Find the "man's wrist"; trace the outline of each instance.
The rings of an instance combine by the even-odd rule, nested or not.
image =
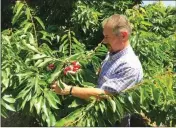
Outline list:
[[[72,95],[72,90],[74,86],[71,86],[69,93],[69,95]]]
[[[70,94],[70,90],[72,86],[69,86],[65,87],[63,91],[63,95],[69,95]]]

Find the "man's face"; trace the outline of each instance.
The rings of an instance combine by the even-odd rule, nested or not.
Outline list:
[[[104,40],[103,38],[103,43],[106,44],[110,52],[117,52],[114,50],[118,50],[118,47],[120,50],[121,46],[121,40],[120,36],[115,35],[112,30],[112,28],[106,25],[105,25],[103,30]]]

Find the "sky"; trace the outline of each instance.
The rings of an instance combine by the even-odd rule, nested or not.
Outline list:
[[[165,6],[172,6],[176,7],[176,0],[162,0],[162,2],[163,2]],[[154,2],[156,2],[156,0],[143,0],[143,4],[145,5],[152,4]]]

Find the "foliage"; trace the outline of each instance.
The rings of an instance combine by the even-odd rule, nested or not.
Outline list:
[[[37,0],[33,1],[29,0],[25,0],[28,4],[33,9],[33,13],[34,13],[42,19],[42,20],[46,25],[46,30],[50,32],[59,33],[59,34],[66,30],[70,29],[77,33],[76,36],[79,40],[80,42],[84,43],[89,50],[97,46],[97,42],[101,42],[102,38],[101,23],[103,19],[115,13],[121,13],[123,14],[125,9],[130,8],[134,5],[142,2],[142,0],[130,0],[126,1],[106,0],[90,0],[92,1],[86,0],[66,0],[62,1],[58,0],[49,0],[51,1],[45,0]],[[3,3],[10,6],[14,4],[14,0],[13,2],[9,0],[10,1],[3,0]],[[5,21],[11,21],[12,16],[7,17],[7,18],[3,15]],[[5,7],[7,6],[2,6],[4,7],[3,11],[5,12],[1,14],[7,14],[5,13],[10,12]],[[8,24],[7,24],[6,26],[12,26]],[[6,23],[8,22],[5,22],[2,24]],[[86,31],[86,33],[83,32]],[[103,6],[98,6],[101,5]],[[4,26],[6,25],[1,25]]]
[[[45,27],[42,21],[37,17],[32,15],[30,9],[26,3],[18,2],[17,3],[14,9],[16,13],[12,21],[13,24],[18,23],[19,29],[10,30],[6,30],[2,32],[2,59],[4,60],[2,64],[2,93],[4,94],[3,99],[7,98],[6,91],[8,92],[8,88],[13,89],[13,97],[15,97],[16,103],[16,111],[23,110],[33,113],[33,117],[35,115],[41,117],[45,124],[45,120],[49,126],[53,126],[56,120],[57,114],[56,112],[52,113],[56,109],[62,108],[62,104],[61,104],[64,100],[64,98],[58,96],[54,93],[49,90],[49,85],[56,79],[69,82],[65,80],[69,77],[71,82],[75,84],[78,82],[85,82],[88,84],[89,81],[84,81],[83,79],[85,76],[86,72],[93,74],[94,70],[83,71],[87,67],[87,63],[90,63],[95,70],[97,70],[97,65],[99,61],[98,57],[93,57],[95,51],[85,51],[85,46],[78,41],[74,36],[74,32],[68,30],[61,38],[62,46],[61,44],[58,51],[51,50],[47,44],[43,43],[40,46],[38,43],[38,35],[42,32],[37,30],[38,26],[34,23],[34,18],[43,30]],[[82,67],[81,75],[77,74],[76,78],[72,76],[64,76],[63,72],[63,68],[70,63],[76,60],[80,60]],[[103,52],[105,53],[105,47],[98,46],[96,49],[96,53]],[[49,71],[46,66],[53,63],[56,67],[54,71]],[[85,78],[88,80],[94,80],[96,75]],[[27,18],[24,22],[20,20],[25,17]],[[80,76],[83,81],[80,81]],[[79,83],[83,85],[84,87],[84,83]],[[8,110],[7,104],[3,106],[6,106]],[[46,32],[42,34],[47,34]]]
[[[176,126],[175,107],[175,86],[176,84],[174,70],[176,66],[176,53],[175,40],[176,34],[174,30],[175,20],[174,9],[165,7],[160,4],[150,5],[143,8],[138,5],[130,8],[133,4],[132,2],[112,1],[106,0],[100,7],[101,1],[76,1],[75,4],[76,9],[70,14],[71,18],[63,19],[59,27],[54,26],[55,32],[52,27],[44,24],[37,14],[42,15],[43,12],[30,7],[30,1],[24,2],[17,1],[13,9],[14,15],[12,19],[13,28],[6,29],[2,33],[2,59],[3,61],[1,65],[2,69],[2,96],[1,100],[2,116],[7,117],[6,110],[15,111],[21,111],[38,119],[42,127],[43,126],[113,126],[116,121],[121,119],[127,112],[132,113],[136,112],[144,115],[151,119],[150,125],[155,122],[159,125],[163,124],[169,126]],[[50,91],[50,84],[55,81],[59,82],[62,88],[62,82],[76,86],[87,87],[96,87],[97,75],[101,62],[107,51],[106,47],[100,43],[94,47],[96,42],[100,42],[101,37],[97,35],[101,29],[100,23],[104,18],[114,13],[118,12],[127,15],[133,27],[134,32],[131,38],[132,47],[134,48],[142,63],[145,73],[145,80],[133,89],[127,90],[119,94],[103,100],[94,99],[90,101],[86,101],[69,96],[60,96]],[[64,74],[64,69],[76,61],[80,61],[80,71],[75,74]],[[46,8],[45,12],[52,13],[51,17],[47,17],[44,22],[51,22],[55,11],[59,10],[58,15],[63,11],[54,7],[54,11]],[[52,0],[45,3],[40,9],[44,6],[54,6],[63,2]],[[93,47],[95,50],[88,50]],[[65,4],[69,1],[63,1]],[[121,8],[117,5],[123,5]],[[92,43],[88,45],[89,41]]]
[[[162,3],[157,3],[159,4],[149,5],[144,8],[137,6],[136,6],[132,9],[130,9],[126,10],[126,15],[128,16],[133,28],[133,34],[131,38],[131,42],[133,47],[134,48],[136,53],[138,54],[143,66],[144,70],[146,71],[145,75],[147,76],[151,76],[156,73],[160,73],[164,71],[163,69],[166,67],[174,68],[175,66],[175,40],[176,34],[174,30],[175,23],[175,19],[171,23],[170,20],[171,16],[173,20],[174,18],[176,18],[173,12],[174,12],[174,7],[172,10],[171,7],[166,8]],[[157,25],[159,29],[163,27],[165,30],[156,30]],[[153,16],[156,12],[158,15]],[[154,21],[157,19],[158,23]],[[162,16],[162,13],[164,13],[164,16]],[[163,32],[167,32],[164,35]],[[172,51],[174,52],[169,52]]]
[[[146,115],[146,116],[151,118],[152,121],[155,120],[157,125],[164,124],[171,126],[175,126],[176,124],[175,118],[176,118],[174,113],[176,112],[175,107],[172,107],[176,105],[175,99],[174,84],[173,80],[175,79],[175,74],[173,74],[169,72],[168,72],[163,75],[153,77],[153,79],[151,80],[146,80],[144,81],[136,87],[132,89],[127,90],[120,94],[112,97],[109,97],[105,100],[99,100],[95,99],[89,104],[81,108],[79,108],[67,116],[56,123],[56,126],[90,126],[88,127],[95,126],[113,126],[114,122],[121,119],[127,113],[135,113],[133,112],[142,113]],[[148,122],[149,124],[147,125],[152,125],[153,122]]]
[[[124,14],[124,11],[132,6],[136,3],[140,3],[142,1],[130,1],[132,0],[126,1],[107,0],[102,0],[96,1],[97,0],[88,1],[90,0],[81,1],[83,0],[79,0],[75,3],[76,7],[71,16],[71,22],[72,26],[77,33],[79,39],[87,45],[85,46],[89,49],[91,49],[97,45],[97,42],[101,42],[102,38],[103,38],[102,31],[101,22],[106,18],[115,13]],[[91,41],[91,45],[90,43]]]

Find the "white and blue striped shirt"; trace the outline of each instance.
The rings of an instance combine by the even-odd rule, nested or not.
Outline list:
[[[133,86],[141,81],[143,77],[143,70],[140,62],[138,58],[135,54],[131,46],[130,45],[127,47],[119,52],[114,54],[108,53],[105,59],[102,64],[101,70],[99,75],[98,84],[98,88],[100,88],[107,91],[115,93],[118,93],[125,89],[129,88]]]

